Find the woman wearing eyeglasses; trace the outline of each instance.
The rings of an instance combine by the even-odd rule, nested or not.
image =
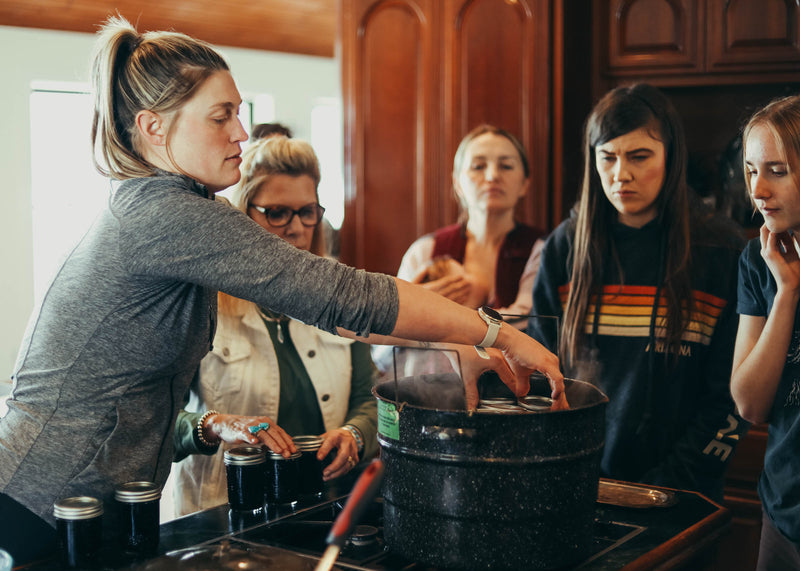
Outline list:
[[[192,454],[176,465],[175,508],[178,516],[227,502],[225,468],[221,443],[238,445],[276,436],[281,429],[291,435],[323,435],[324,440],[319,452],[321,458],[334,449],[337,457],[324,473],[327,480],[346,474],[360,459],[372,457],[376,451],[376,402],[370,393],[375,370],[367,345],[336,336],[241,299],[220,293],[217,328],[212,351],[204,358],[190,390],[190,402],[179,416],[176,434],[176,457]],[[308,142],[282,137],[274,137],[253,143],[243,155],[242,178],[232,194],[232,202],[265,229],[298,248],[320,255],[325,255],[324,233],[320,223],[325,209],[318,203],[319,166],[316,155]],[[269,430],[258,430],[266,422]]]

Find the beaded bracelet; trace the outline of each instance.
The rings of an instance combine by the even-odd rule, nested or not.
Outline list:
[[[364,445],[363,438],[359,429],[352,425],[343,425],[342,428],[348,431],[352,435],[355,440],[357,445],[357,449],[359,454],[363,451]]]
[[[197,423],[196,427],[196,431],[197,437],[201,444],[209,448],[216,448],[219,444],[212,444],[205,438],[204,433],[204,425],[207,419],[211,416],[220,413],[215,410],[208,410],[201,416]]]

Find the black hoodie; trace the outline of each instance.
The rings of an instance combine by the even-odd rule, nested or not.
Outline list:
[[[609,260],[603,266],[603,301],[598,307],[593,296],[586,318],[585,351],[565,375],[594,383],[610,397],[606,417],[606,439],[601,464],[602,476],[698,491],[714,499],[721,499],[725,467],[747,425],[735,414],[729,386],[737,323],[736,304],[737,259],[743,243],[734,231],[718,225],[701,227],[693,235],[691,282],[696,307],[690,324],[685,330],[678,360],[665,361],[663,332],[654,316],[654,301],[661,291],[666,243],[661,226],[657,219],[638,229],[614,223],[610,237],[617,250],[624,279],[620,279],[616,263]],[[571,275],[571,256],[575,231],[573,220],[564,221],[547,240],[533,291],[533,314],[563,316]],[[527,332],[553,350],[558,350],[554,327],[548,331],[545,320],[532,319]],[[666,309],[663,300],[657,314],[664,316]]]

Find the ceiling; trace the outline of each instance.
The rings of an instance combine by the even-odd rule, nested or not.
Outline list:
[[[329,57],[333,57],[336,38],[338,0],[72,0],[0,0],[0,25],[39,28],[93,33],[107,17],[118,12],[138,27],[139,31],[173,29],[217,45],[239,47]]]

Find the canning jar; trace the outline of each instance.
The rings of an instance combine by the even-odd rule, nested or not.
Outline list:
[[[266,472],[266,498],[268,503],[281,504],[290,504],[298,501],[300,493],[300,464],[302,453],[298,451],[287,458],[278,453],[270,452]]]
[[[325,461],[318,460],[317,455],[319,449],[323,441],[323,437],[311,435],[301,435],[293,438],[296,447],[301,454],[299,465],[300,477],[300,494],[304,496],[319,497],[323,494],[324,490],[323,470],[325,466]]]
[[[264,508],[265,498],[265,471],[266,453],[261,447],[243,446],[227,450],[224,454],[224,462],[226,466],[227,488],[230,507],[235,510],[255,510]]]
[[[102,501],[96,498],[87,496],[76,496],[61,499],[55,502],[53,511],[57,526],[57,533],[62,567],[73,569],[93,569],[98,567],[100,562],[100,552],[102,545],[102,516],[104,512]]]
[[[119,512],[122,547],[127,554],[138,556],[151,556],[156,554],[159,542],[160,506],[161,489],[156,483],[145,481],[136,481],[123,484],[115,489],[115,499],[119,504]]]

